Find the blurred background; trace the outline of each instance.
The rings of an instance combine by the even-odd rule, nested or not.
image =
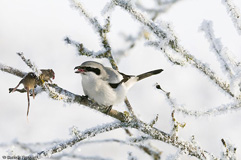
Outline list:
[[[77,55],[77,50],[74,46],[66,44],[64,40],[66,36],[80,43],[90,50],[97,51],[101,50],[100,40],[92,25],[74,8],[68,0],[21,0],[0,0],[0,63],[14,67],[26,72],[31,71],[15,52],[23,52],[26,57],[36,64],[39,69],[52,68],[56,75],[53,82],[66,89],[76,94],[83,95],[80,75],[74,73],[74,67],[88,60],[95,60],[107,66],[111,66],[107,59],[95,59]],[[233,100],[200,72],[189,65],[182,67],[171,64],[161,51],[144,44],[148,41],[144,38],[139,39],[134,47],[122,56],[118,55],[118,51],[126,48],[130,43],[123,35],[136,37],[143,26],[125,11],[116,6],[110,16],[110,33],[107,34],[114,56],[118,61],[119,70],[125,74],[135,75],[155,69],[163,68],[164,72],[140,82],[133,87],[128,93],[128,98],[136,114],[145,122],[151,122],[159,113],[159,119],[155,127],[168,133],[172,130],[171,119],[171,107],[162,93],[155,88],[155,84],[158,83],[175,98],[177,104],[184,105],[187,109],[198,110],[205,110],[229,103]],[[30,98],[30,111],[28,121],[26,116],[27,108],[27,95],[15,92],[9,95],[8,89],[16,86],[19,82],[20,78],[1,71],[0,76],[0,144],[10,144],[16,140],[25,143],[49,142],[55,140],[65,140],[70,139],[69,128],[76,126],[80,131],[116,120],[83,106],[50,99],[46,93],[41,93],[34,99]],[[194,56],[211,67],[222,79],[227,79],[215,54],[210,50],[210,46],[203,33],[199,31],[200,26],[204,19],[213,21],[214,35],[221,40],[222,44],[234,54],[240,63],[241,39],[221,1],[199,0],[179,0],[164,13],[160,14],[156,20],[170,22],[182,45]],[[185,140],[190,140],[192,135],[195,135],[196,141],[206,150],[219,157],[222,150],[221,138],[228,140],[237,147],[237,158],[241,158],[241,127],[239,122],[241,121],[241,111],[237,110],[216,116],[206,116],[197,118],[176,113],[176,119],[180,122],[185,122],[187,126],[179,131],[179,136]],[[150,157],[134,147],[116,143],[101,143],[93,145],[82,145],[78,151],[81,156],[99,156],[111,159],[127,159],[129,151],[139,159],[150,159]],[[82,2],[83,6],[91,16],[96,17],[103,24],[105,17],[100,14],[108,0],[91,0]],[[162,153],[163,159],[169,158],[177,152],[176,148],[161,142],[151,141]],[[99,139],[116,138],[125,140],[127,136],[124,130],[119,129],[92,138]],[[9,147],[0,147],[0,156],[12,153],[17,155],[27,154],[11,144]],[[155,3],[149,0],[144,0],[140,2],[147,8],[155,8]],[[124,103],[113,107],[121,111],[127,110]],[[236,5],[241,9],[241,1],[233,0]],[[138,135],[139,131],[131,130],[134,134]],[[39,152],[45,148],[38,148]],[[195,159],[191,157],[184,158]]]

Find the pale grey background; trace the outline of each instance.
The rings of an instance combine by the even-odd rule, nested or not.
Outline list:
[[[74,67],[91,58],[77,56],[77,49],[70,45],[66,45],[63,39],[67,36],[82,43],[88,48],[96,51],[100,50],[99,39],[93,28],[79,12],[71,7],[68,0],[21,0],[0,0],[0,62],[25,71],[31,71],[16,54],[16,52],[24,52],[25,56],[30,59],[40,68],[52,68],[56,74],[54,82],[74,93],[82,95],[81,77],[73,72]],[[135,111],[142,120],[149,122],[159,113],[159,120],[155,127],[169,133],[171,129],[171,108],[165,100],[165,96],[155,89],[154,84],[157,82],[173,96],[178,104],[185,104],[188,109],[203,110],[215,107],[230,102],[230,98],[219,89],[206,77],[190,66],[182,67],[172,65],[159,51],[150,47],[144,46],[145,41],[141,39],[133,50],[119,62],[119,70],[127,74],[137,74],[154,69],[163,68],[164,72],[157,76],[144,80],[132,88],[128,93],[128,97]],[[26,117],[27,101],[26,94],[14,93],[9,95],[8,88],[15,87],[20,80],[18,77],[0,71],[0,143],[9,143],[15,139],[24,142],[44,142],[59,139],[65,140],[70,138],[69,128],[75,126],[82,130],[104,123],[113,121],[113,119],[88,108],[74,104],[67,104],[61,101],[55,101],[49,98],[46,93],[39,94],[34,101],[31,97],[31,106],[28,121]],[[175,5],[166,13],[159,17],[159,20],[171,22],[183,46],[191,53],[214,69],[221,77],[225,77],[222,73],[214,53],[210,52],[209,45],[202,32],[198,32],[199,27],[204,19],[212,20],[216,37],[220,37],[223,44],[231,50],[240,62],[241,41],[224,6],[221,1],[199,0],[183,0]],[[187,123],[186,128],[180,129],[179,136],[188,141],[194,134],[201,147],[218,156],[222,150],[220,138],[226,138],[237,147],[238,158],[241,157],[241,146],[240,111],[234,111],[229,113],[213,117],[205,117],[197,118],[185,116],[179,113],[176,117],[178,121]],[[111,31],[108,36],[112,49],[117,50],[127,45],[119,33],[122,32],[133,35],[137,33],[140,24],[124,11],[117,7],[111,17]],[[81,147],[80,153],[84,155],[97,155],[117,159],[127,159],[126,151],[135,151],[135,155],[144,159],[149,158],[133,147],[123,146],[116,144],[101,144],[94,146]],[[107,1],[91,0],[82,3],[91,15],[96,16],[103,22],[100,12]],[[153,140],[153,144],[163,151],[164,159],[167,155],[176,153],[176,148]],[[124,130],[117,130],[106,134],[98,135],[95,139],[108,138],[125,138]],[[126,110],[123,103],[114,108],[121,111]],[[96,60],[108,66],[108,61],[104,59]],[[0,155],[7,155],[7,150],[0,149]],[[241,9],[241,1],[235,0],[234,1]],[[14,153],[19,153],[13,146]],[[151,4],[147,1],[146,6]]]

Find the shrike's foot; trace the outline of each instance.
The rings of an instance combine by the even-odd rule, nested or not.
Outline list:
[[[109,114],[112,108],[112,105],[108,107],[105,113],[108,114]]]

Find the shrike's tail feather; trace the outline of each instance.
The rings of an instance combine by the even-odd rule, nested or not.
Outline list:
[[[162,69],[157,69],[159,70],[155,70],[144,73],[137,76],[129,76],[129,78],[125,81],[125,85],[127,88],[128,89],[132,87],[136,82],[148,77],[150,77],[150,76],[158,74],[162,72],[164,70]]]
[[[159,70],[155,70],[144,73],[137,76],[138,77],[138,81],[139,81],[146,78],[151,76],[154,75],[161,73],[163,70],[164,69],[157,69]]]

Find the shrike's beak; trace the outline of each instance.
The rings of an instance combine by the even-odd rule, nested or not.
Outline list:
[[[74,72],[76,73],[84,73],[85,71],[81,66],[77,66],[73,69],[77,69],[78,70]]]

